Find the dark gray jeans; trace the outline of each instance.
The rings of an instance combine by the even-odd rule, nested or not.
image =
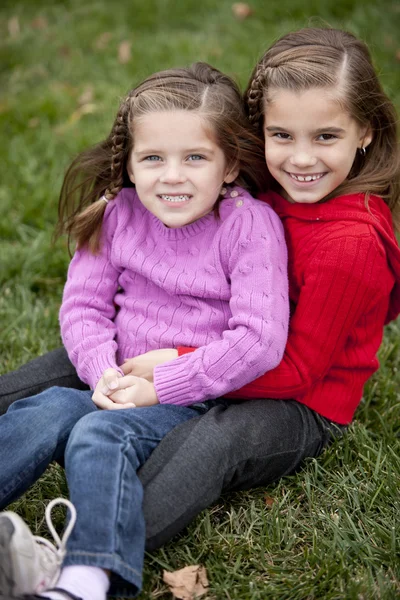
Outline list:
[[[288,474],[295,472],[307,457],[317,457],[334,438],[342,435],[345,428],[329,421],[295,400],[259,400],[233,401],[220,402],[203,415],[181,424],[166,436],[152,454],[139,473],[144,489],[144,510],[147,532],[146,546],[149,551],[160,546],[181,530],[201,511],[219,498],[222,491],[239,490],[269,484]],[[80,389],[88,389],[79,379],[63,348],[58,349],[28,363],[16,371],[0,377],[0,414],[4,413],[13,401],[34,395],[51,386],[73,387]]]

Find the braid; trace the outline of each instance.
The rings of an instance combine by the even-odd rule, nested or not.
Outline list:
[[[110,135],[111,141],[111,182],[105,194],[107,199],[111,199],[115,198],[122,188],[124,184],[124,180],[125,164],[129,149],[129,141],[130,137],[129,126],[129,118],[131,106],[131,95],[129,95],[120,106],[113,128]]]
[[[262,124],[263,109],[262,106],[263,96],[266,74],[264,65],[261,62],[257,67],[250,81],[247,89],[245,93],[246,103],[249,121],[257,128],[261,128]]]

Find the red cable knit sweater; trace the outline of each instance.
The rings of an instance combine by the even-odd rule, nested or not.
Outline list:
[[[367,209],[364,194],[342,196],[321,204],[291,204],[275,193],[271,192],[260,197],[273,207],[283,221],[288,248],[290,297],[292,307],[288,341],[283,359],[279,366],[228,396],[232,398],[269,398],[295,399],[331,420],[343,424],[350,422],[361,399],[364,384],[379,366],[376,354],[382,340],[384,324],[397,317],[400,311],[400,250],[394,234],[390,211],[381,198],[371,196]],[[192,349],[179,348],[179,354],[184,354]]]

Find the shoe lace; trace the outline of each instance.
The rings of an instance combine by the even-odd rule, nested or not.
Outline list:
[[[66,552],[66,545],[76,521],[76,510],[74,506],[69,500],[62,498],[55,498],[47,505],[45,513],[46,522],[49,530],[53,537],[55,544],[44,538],[39,536],[34,536],[34,540],[39,544],[42,550],[40,556],[42,567],[48,571],[51,570],[56,566],[58,572],[54,575],[58,579],[58,573]],[[61,539],[54,527],[51,514],[54,507],[60,503],[66,506],[70,513],[70,518]]]

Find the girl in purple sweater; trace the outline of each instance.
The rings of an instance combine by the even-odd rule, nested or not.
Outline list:
[[[57,548],[34,538],[17,514],[7,512],[0,515],[0,539],[3,549],[0,589],[10,597],[37,594],[53,599],[105,600],[107,592],[130,596],[140,591],[145,539],[141,485],[136,472],[160,441],[174,426],[207,411],[217,398],[244,385],[280,363],[286,342],[288,323],[287,257],[282,225],[273,210],[248,194],[264,186],[265,170],[262,147],[245,119],[239,90],[229,78],[201,62],[188,69],[166,71],[151,76],[131,92],[122,103],[108,139],[78,157],[67,172],[61,195],[61,225],[78,244],[69,269],[60,315],[62,338],[81,379],[91,387],[91,391],[56,388],[14,403],[0,421],[0,506],[4,507],[25,491],[41,474],[52,460],[64,460],[71,502],[66,501],[72,517],[62,543],[55,534]],[[123,374],[120,365],[127,358],[153,350],[180,346],[198,347],[197,351],[155,367],[153,381]],[[121,376],[117,391],[110,390],[107,382]],[[53,503],[47,509],[48,521]]]

